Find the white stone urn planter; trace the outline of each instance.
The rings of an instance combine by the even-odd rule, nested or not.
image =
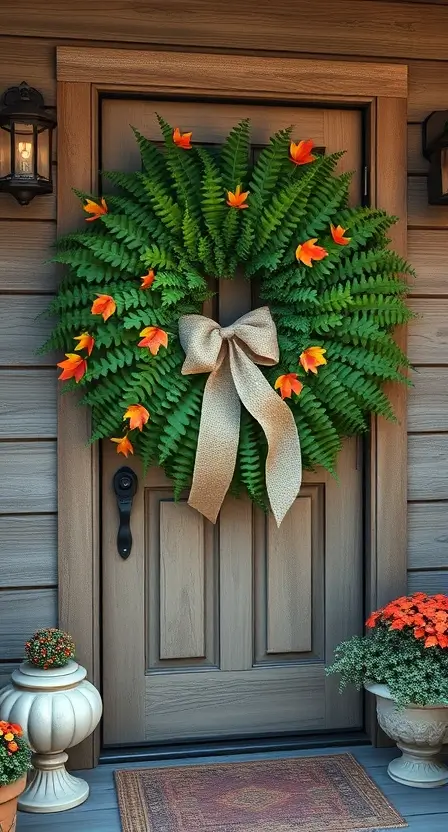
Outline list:
[[[388,767],[388,774],[394,780],[402,784],[419,788],[432,788],[448,784],[448,767],[439,759],[448,725],[448,706],[441,705],[429,706],[414,705],[404,708],[398,708],[387,686],[380,684],[365,684],[365,689],[375,695],[378,721],[384,732],[397,743],[398,748],[403,755],[391,761]]]
[[[23,811],[38,813],[58,812],[70,809],[84,802],[89,794],[89,786],[85,781],[68,773],[65,767],[68,757],[65,751],[86,739],[98,725],[102,712],[102,700],[96,688],[86,680],[87,670],[74,661],[70,661],[65,667],[43,670],[25,661],[12,675],[10,684],[0,692],[0,719],[21,725],[33,751],[33,771],[26,789],[19,798],[18,807]]]

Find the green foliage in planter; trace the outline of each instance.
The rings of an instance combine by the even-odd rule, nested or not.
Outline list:
[[[5,786],[16,781],[31,768],[31,750],[26,740],[21,735],[22,730],[19,725],[10,724],[6,722],[0,722],[0,787]]]
[[[75,645],[73,639],[70,634],[56,628],[47,628],[36,631],[31,639],[25,644],[26,658],[30,663],[45,670],[50,669],[64,667],[71,660],[75,658]]]
[[[379,622],[368,636],[355,636],[339,645],[335,651],[335,661],[327,670],[327,674],[340,673],[340,688],[341,692],[348,684],[353,684],[359,691],[365,683],[378,683],[387,685],[394,699],[399,706],[405,707],[413,703],[419,705],[448,704],[448,650],[435,647],[425,647],[424,641],[416,639],[412,630],[406,631],[391,630],[387,624]]]

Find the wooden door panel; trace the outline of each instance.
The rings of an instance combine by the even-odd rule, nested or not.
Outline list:
[[[279,530],[270,515],[265,515],[247,499],[226,498],[215,527],[187,505],[187,495],[175,505],[171,485],[161,469],[152,468],[145,477],[137,460],[126,461],[140,477],[132,514],[133,550],[127,562],[116,551],[117,511],[110,483],[121,461],[111,443],[103,443],[104,743],[110,744],[172,741],[357,727],[362,725],[362,698],[355,692],[338,697],[336,679],[325,677],[325,663],[329,663],[336,643],[362,628],[362,464],[356,439],[345,442],[338,464],[339,483],[324,471],[305,472],[302,490]],[[310,138],[327,152],[348,148],[338,169],[355,171],[350,198],[359,202],[361,177],[361,112],[278,106],[212,105],[203,103],[105,99],[102,106],[101,169],[139,170],[140,159],[130,123],[153,140],[161,139],[155,111],[174,125],[193,131],[193,141],[218,145],[238,120],[250,116],[254,146],[263,146],[273,132],[295,123],[295,137]],[[215,306],[207,310],[225,326],[258,303],[250,283],[240,276],[234,281],[219,281]]]

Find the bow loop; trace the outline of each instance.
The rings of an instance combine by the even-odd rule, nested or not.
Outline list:
[[[256,365],[274,366],[279,361],[279,351],[275,324],[267,307],[262,307],[243,316],[230,326],[221,328],[215,321],[199,315],[186,315],[179,319],[179,337],[186,356],[182,369],[182,375],[210,372],[204,391],[196,457],[189,503],[214,523],[233,477],[238,448],[240,426],[241,402],[262,427],[268,443],[268,452],[266,462],[266,484],[271,507],[278,525],[296,498],[301,484],[301,457],[299,437],[294,419],[288,405],[279,397]]]

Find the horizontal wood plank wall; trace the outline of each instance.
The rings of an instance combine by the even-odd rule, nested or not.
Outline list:
[[[39,356],[34,353],[49,334],[50,322],[39,315],[44,311],[57,285],[57,270],[49,260],[55,238],[55,196],[36,198],[29,206],[21,207],[10,195],[0,194],[0,519],[0,688],[7,682],[11,672],[23,656],[24,642],[37,627],[57,624],[57,514],[56,457],[56,374],[53,356]],[[49,105],[55,104],[54,49],[49,43],[29,42],[25,39],[0,38],[0,94],[7,87],[25,80],[42,91]]]
[[[409,403],[409,564],[411,588],[443,589],[448,583],[448,208],[428,207],[426,196],[427,163],[421,152],[421,123],[431,110],[448,108],[448,9],[446,4],[363,0],[316,0],[299,21],[291,16],[290,2],[261,0],[256,15],[237,0],[230,0],[222,8],[211,0],[193,0],[187,6],[179,0],[171,0],[168,8],[151,0],[137,9],[133,0],[96,0],[87,7],[72,0],[50,5],[42,0],[2,0],[0,51],[0,91],[25,79],[40,89],[51,107],[56,105],[55,48],[57,44],[111,46],[122,48],[189,49],[351,60],[394,61],[409,65],[408,137],[409,201],[409,256],[418,274],[411,288],[413,308],[419,317],[410,326],[410,352],[415,368]],[[0,450],[6,475],[0,478],[0,616],[0,683],[20,655],[20,640],[28,628],[55,621],[56,553],[56,493],[55,450],[56,428],[56,380],[53,356],[35,356],[34,351],[49,331],[49,322],[35,317],[45,306],[58,281],[57,269],[48,261],[55,236],[55,196],[37,199],[27,207],[20,207],[9,197],[0,193]],[[23,619],[22,598],[28,614]]]

